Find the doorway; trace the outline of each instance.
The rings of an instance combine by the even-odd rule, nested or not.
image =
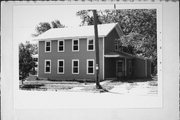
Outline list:
[[[116,63],[116,77],[119,78],[124,77],[125,71],[124,73],[125,70],[124,65],[124,61],[122,60],[118,60]]]

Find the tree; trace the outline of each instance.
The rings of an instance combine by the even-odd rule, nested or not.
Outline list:
[[[32,54],[38,54],[38,45],[36,44],[31,44],[32,46],[31,45]]]
[[[108,23],[113,23],[118,22],[120,25],[124,35],[120,38],[120,41],[123,40],[121,46],[119,47],[121,47],[123,51],[128,52],[135,55],[140,55],[147,58],[151,58],[152,59],[153,69],[153,73],[156,74],[157,64],[157,39],[156,14],[156,10],[154,9],[122,9],[124,10],[119,9],[117,10],[106,10],[98,11],[98,19],[99,23],[103,24]],[[82,19],[82,25],[88,24],[86,25],[92,25],[93,23],[92,21],[93,19],[88,10],[81,10],[83,11],[78,11],[76,15],[81,17],[80,18]]]
[[[36,33],[32,34],[32,35],[36,37],[37,36],[38,36],[43,33],[50,29],[51,29],[51,25],[47,22],[42,22],[37,25],[35,31],[36,29]]]
[[[27,42],[27,47],[29,50],[32,56],[33,55],[38,54],[38,48],[37,44],[30,44],[27,40],[26,44]]]
[[[82,21],[81,25],[85,25],[85,24],[89,25],[93,25],[94,23],[94,16],[92,14],[92,10],[80,10],[82,11],[78,11],[76,14],[77,16],[81,16],[79,17],[83,20]],[[100,20],[100,15],[97,14],[96,16],[97,18],[97,24],[102,24],[102,22]]]
[[[134,55],[141,54],[143,52],[142,47],[143,44],[141,39],[142,39],[143,36],[141,34],[135,33],[131,33],[128,35],[124,35],[120,37],[119,42],[119,48],[123,51]]]
[[[54,20],[56,21],[52,21],[51,24],[51,28],[61,28],[65,27],[65,26],[61,24],[59,20]]]
[[[66,27],[62,24],[61,24],[59,20],[55,20],[50,23],[46,22],[41,22],[36,26],[35,31],[37,31],[33,34],[31,35],[35,37],[38,36],[43,33],[50,29],[55,28],[61,28]]]
[[[19,46],[19,74],[21,81],[22,79],[22,85],[23,83],[23,82],[25,79],[27,77],[34,66],[35,64],[32,57],[31,44],[28,42],[24,43],[26,44],[21,43]]]

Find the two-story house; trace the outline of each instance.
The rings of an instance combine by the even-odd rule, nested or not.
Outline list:
[[[94,29],[94,25],[86,26],[67,28],[61,28],[51,29],[40,35],[34,40],[38,40],[38,71],[38,78],[46,78],[54,80],[83,80],[85,79],[91,81],[95,81],[95,67],[96,63],[95,58],[95,48]],[[118,50],[118,44],[117,39],[124,34],[123,33],[119,24],[117,23],[113,23],[109,24],[104,24],[98,25],[99,49],[99,57],[100,61],[99,66],[99,74],[100,80],[103,80],[111,78],[124,77],[149,77],[151,74],[151,65],[150,61],[145,59],[136,57],[132,55],[119,51]]]

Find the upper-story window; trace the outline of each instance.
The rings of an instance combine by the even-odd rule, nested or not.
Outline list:
[[[74,39],[72,42],[72,51],[79,51],[79,39]]]
[[[118,39],[115,39],[114,43],[115,49],[115,51],[118,51],[119,49]]]
[[[64,52],[65,47],[63,46],[65,46],[64,43],[65,45],[64,40],[59,40],[58,43],[58,52]]]
[[[94,51],[94,40],[92,39],[87,39],[87,51]]]
[[[46,41],[45,44],[45,52],[51,52],[51,42],[50,41]]]

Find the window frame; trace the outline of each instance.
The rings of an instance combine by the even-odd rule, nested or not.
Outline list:
[[[94,75],[95,73],[95,60],[93,59],[87,59],[86,65],[87,63],[86,69],[86,73],[89,75]],[[89,73],[88,69],[89,67],[89,61],[93,61],[93,73]]]
[[[72,59],[72,74],[79,74],[79,59]],[[77,69],[78,67],[78,72],[76,73],[74,73],[73,69],[74,71],[74,61],[77,61],[78,62],[78,66]]]
[[[62,40],[58,40],[58,44],[57,51],[59,52],[65,52],[65,40],[64,39]],[[61,51],[59,49],[60,45],[59,47],[59,42],[62,41],[63,43],[63,50]]]
[[[92,38],[88,38],[87,41],[87,51],[95,51],[95,40]],[[93,40],[93,50],[89,50],[89,41],[92,40]]]
[[[58,59],[57,62],[57,74],[64,74],[65,72],[64,73],[65,67],[65,63],[64,59]],[[59,61],[62,61],[63,63],[63,72],[59,72]]]
[[[44,66],[44,73],[47,74],[51,74],[51,60],[49,59],[45,59]],[[50,72],[47,72],[46,69],[46,62],[49,61],[50,63]]]
[[[114,50],[117,51],[120,49],[117,47],[119,47],[119,43],[118,39],[115,39],[114,42]]]
[[[116,64],[117,68],[117,72],[125,72],[124,71],[123,69],[124,65],[123,67],[124,61],[120,60],[118,60]],[[118,63],[122,63],[120,65],[122,66],[120,68],[122,69],[119,69]],[[121,71],[119,71],[119,70],[120,70]]]
[[[51,41],[45,41],[45,53],[51,52]],[[47,46],[47,42],[50,42],[50,46],[48,47],[50,47],[50,51],[46,51]]]
[[[76,39],[72,39],[72,52],[79,52],[80,48],[79,43],[79,39],[78,38]],[[78,50],[74,50],[74,41],[77,40],[78,42],[77,46],[78,44]]]

